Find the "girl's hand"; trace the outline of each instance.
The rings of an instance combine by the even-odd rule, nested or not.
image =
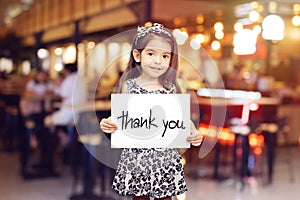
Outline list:
[[[113,122],[112,122],[110,117],[108,118],[103,118],[100,123],[100,128],[101,128],[103,132],[108,133],[113,133],[116,129],[117,131],[117,125]]]
[[[188,143],[189,142],[194,146],[200,146],[203,140],[203,134],[202,136],[200,132],[196,130],[197,131],[192,130],[194,131],[191,131],[191,136],[190,134],[187,138]]]

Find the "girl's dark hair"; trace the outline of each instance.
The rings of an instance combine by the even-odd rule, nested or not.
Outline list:
[[[133,56],[133,50],[137,50],[141,53],[150,41],[156,38],[160,38],[163,39],[171,45],[171,56],[170,65],[166,72],[158,78],[160,84],[167,89],[171,89],[170,87],[173,83],[176,87],[176,92],[181,94],[181,90],[178,84],[176,78],[177,78],[178,62],[178,47],[175,39],[170,31],[164,28],[163,27],[163,31],[153,31],[149,32],[143,36],[136,35],[133,41],[132,49],[130,53],[130,58],[126,69],[119,81],[116,88],[115,93],[121,93],[122,87],[128,79],[133,79],[138,77],[141,73],[141,67],[139,62],[136,62]]]

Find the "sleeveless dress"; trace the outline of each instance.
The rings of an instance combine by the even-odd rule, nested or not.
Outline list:
[[[112,188],[122,195],[148,196],[156,198],[161,198],[171,196],[180,195],[188,190],[184,178],[184,172],[180,154],[177,149],[169,148],[127,148],[122,151],[115,177],[113,181]],[[146,94],[144,93],[162,94],[175,93],[176,89],[175,85],[171,85],[171,89],[162,88],[158,90],[149,91],[137,85],[134,79],[129,79],[127,82],[128,87],[127,92],[134,94]]]

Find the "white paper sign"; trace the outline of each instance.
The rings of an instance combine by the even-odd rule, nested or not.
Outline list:
[[[111,118],[113,122],[117,123],[119,129],[112,134],[111,139],[111,147],[114,148],[189,148],[191,144],[186,141],[186,137],[190,134],[190,94],[112,94],[111,97]]]

